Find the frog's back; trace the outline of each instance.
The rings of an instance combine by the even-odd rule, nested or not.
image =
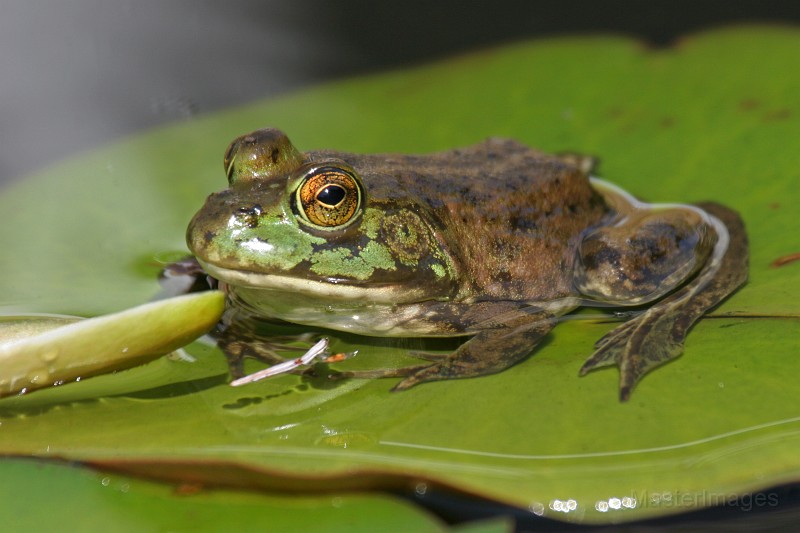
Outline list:
[[[427,155],[404,155],[388,154],[364,155],[317,152],[312,157],[342,157],[360,173],[370,194],[370,202],[409,202],[430,212],[442,243],[456,260],[461,281],[460,298],[507,299],[537,301],[549,300],[572,294],[572,269],[577,245],[584,231],[600,224],[610,211],[601,196],[591,187],[587,174],[579,168],[555,156],[534,150],[513,140],[491,139],[470,147]]]

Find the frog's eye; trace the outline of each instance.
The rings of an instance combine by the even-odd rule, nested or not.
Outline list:
[[[296,192],[296,210],[303,220],[320,229],[340,229],[355,219],[360,209],[363,195],[360,183],[353,172],[339,167],[328,166],[314,169],[304,176]]]
[[[278,177],[289,175],[302,165],[304,158],[295,148],[284,133],[277,129],[267,128],[243,135],[234,140],[227,148],[224,158],[224,166],[229,185],[245,184],[257,181],[263,181]]]

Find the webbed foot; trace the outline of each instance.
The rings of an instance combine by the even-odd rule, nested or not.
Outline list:
[[[596,351],[584,364],[579,372],[581,376],[595,369],[613,365],[618,366],[620,373],[620,401],[627,401],[634,387],[647,372],[681,355],[686,335],[694,323],[706,312],[717,305],[746,281],[748,268],[748,244],[743,222],[737,213],[721,205],[709,203],[698,205],[718,219],[723,225],[717,228],[718,243],[709,261],[691,282],[658,303],[642,314],[619,326],[600,339],[595,345]]]
[[[645,313],[614,329],[597,342],[595,352],[584,364],[580,370],[582,376],[597,368],[615,365],[619,367],[620,375],[619,396],[621,401],[627,401],[634,387],[641,377],[651,370],[681,355],[685,333],[676,336],[674,330],[676,319],[674,308],[657,306]]]

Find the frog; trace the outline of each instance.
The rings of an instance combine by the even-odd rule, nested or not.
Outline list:
[[[387,153],[363,154],[324,149],[300,152],[280,129],[265,128],[239,136],[228,146],[223,160],[228,187],[209,196],[189,224],[185,238],[198,266],[226,292],[229,310],[218,338],[234,379],[244,375],[242,360],[253,357],[272,365],[284,360],[248,325],[263,318],[375,337],[460,337],[464,341],[449,353],[414,352],[420,363],[403,367],[338,372],[338,378],[401,378],[391,390],[402,391],[423,383],[496,374],[531,356],[560,320],[580,307],[596,307],[630,317],[599,339],[578,374],[613,365],[619,369],[619,400],[626,401],[644,374],[682,355],[686,335],[698,319],[745,283],[748,271],[748,243],[744,223],[737,212],[718,203],[678,204],[646,204],[617,186],[593,176],[596,159],[573,153],[549,154],[512,139],[493,137],[466,147],[420,154]]]

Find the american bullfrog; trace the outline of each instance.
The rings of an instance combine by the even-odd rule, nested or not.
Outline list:
[[[630,307],[640,311],[600,339],[579,374],[614,364],[620,368],[620,398],[626,401],[638,380],[649,370],[681,355],[686,333],[698,318],[746,282],[748,266],[748,244],[743,224],[736,212],[715,203],[690,205],[642,203],[614,185],[590,176],[592,159],[574,155],[550,155],[508,139],[491,138],[474,146],[424,155],[346,153],[328,150],[299,152],[279,129],[262,129],[233,140],[223,159],[229,187],[210,196],[188,226],[187,242],[200,266],[227,291],[232,312],[219,343],[230,358],[233,377],[241,376],[243,355],[277,362],[274,352],[240,325],[257,316],[371,336],[412,337],[470,337],[449,355],[420,354],[422,363],[405,368],[343,373],[355,377],[403,377],[393,390],[403,390],[423,382],[480,376],[501,371],[528,357],[563,315],[581,306]]]

